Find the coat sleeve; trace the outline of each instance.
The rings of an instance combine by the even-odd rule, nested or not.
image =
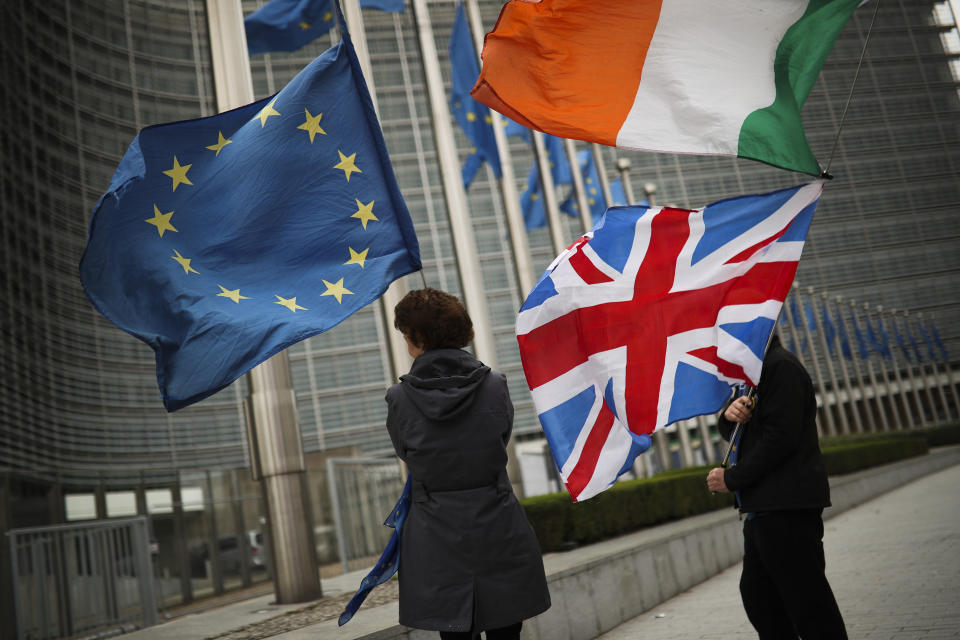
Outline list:
[[[724,413],[736,397],[735,395],[732,395],[724,404],[718,413],[717,424],[718,431],[723,439],[730,441],[735,424],[724,417]]]
[[[503,443],[505,447],[507,445],[511,436],[512,432],[514,417],[514,407],[511,399],[505,374],[501,373],[503,385],[504,400],[506,405],[505,409],[507,418],[507,422],[506,429],[503,435]]]
[[[740,490],[760,482],[773,470],[796,451],[800,443],[804,424],[805,393],[811,391],[803,384],[804,375],[802,370],[797,369],[797,365],[789,361],[780,361],[773,364],[769,373],[769,378],[760,395],[757,413],[744,429],[757,429],[760,435],[752,435],[749,452],[741,462],[725,471],[724,478],[727,487],[733,490]]]
[[[399,410],[397,405],[396,394],[402,392],[395,387],[391,387],[386,394],[387,411],[386,426],[395,451],[397,455],[400,459],[405,460],[405,452],[400,437],[400,426],[398,416]]]

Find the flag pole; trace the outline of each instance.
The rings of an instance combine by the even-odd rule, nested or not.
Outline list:
[[[911,409],[909,401],[902,384],[897,366],[894,360],[892,368],[893,376],[897,386],[897,393],[894,395],[894,389],[887,371],[888,368],[884,362],[885,359],[881,353],[881,370],[888,392],[892,405],[897,404],[894,400],[895,395],[899,396],[901,406],[909,429],[917,428],[916,417]],[[871,313],[874,309],[870,307],[869,303],[864,303],[864,309],[868,322],[868,327],[870,323]],[[878,317],[878,332],[880,327],[882,306],[875,307]],[[905,428],[901,423],[897,428],[902,429]]]
[[[501,168],[501,176],[499,183],[507,221],[516,274],[522,301],[531,291],[535,283],[535,276],[523,215],[519,205],[519,195],[517,191],[515,174],[507,137],[504,128],[506,122],[500,114],[494,110],[490,109],[493,130]],[[477,0],[466,0],[465,4],[474,44],[475,51],[478,55],[478,63],[482,63],[479,57],[483,47],[484,30]]]
[[[952,371],[949,363],[944,357],[944,367],[946,378],[946,385],[953,399],[955,410],[960,420],[960,396],[958,396],[957,387],[954,383]],[[939,383],[940,374],[939,373],[939,367],[935,359],[931,364],[934,371],[934,375],[944,403],[945,410],[945,414],[949,416],[948,404],[941,385]],[[923,321],[923,314],[918,312],[917,318],[922,327]],[[934,318],[933,314],[930,314],[930,323],[933,327]]]
[[[261,483],[270,532],[276,598],[278,603],[286,604],[316,599],[322,595],[312,527],[309,493],[295,398],[287,352],[282,351],[250,371],[246,376],[248,395],[246,402],[248,433],[252,435],[251,453],[254,458],[254,471]],[[206,0],[211,55],[218,110],[221,112],[254,102],[254,96],[240,0]]]
[[[466,194],[462,181],[450,114],[445,95],[443,81],[429,11],[424,0],[412,0],[411,4],[425,78],[437,154],[461,289],[466,307],[474,322],[474,344],[477,357],[492,368],[496,368],[496,352],[486,300],[482,287],[482,279],[472,276],[479,267],[474,231],[468,214]]]
[[[919,368],[919,376],[914,375],[914,368],[908,354],[907,347],[901,334],[901,350],[903,354],[906,367],[906,376],[909,380],[911,393],[921,419],[921,425],[927,423],[925,410],[920,391],[922,385],[930,407],[930,425],[936,422],[936,407],[922,364]],[[890,309],[888,313],[893,327],[897,334],[900,335],[899,323],[897,319],[898,313],[896,309]],[[891,348],[892,353],[896,351]],[[895,365],[898,370],[900,367]]]
[[[541,189],[554,254],[558,255],[564,251],[568,245],[564,237],[562,221],[560,217],[554,182],[547,151],[544,134],[538,131],[532,131],[533,137],[535,158],[538,166]]]
[[[574,141],[570,139],[564,139],[564,144],[565,150],[570,166],[574,193],[577,203],[579,216],[585,233],[591,230],[593,226],[592,215],[587,198],[583,173],[581,169]]]
[[[412,361],[405,342],[399,332],[393,329],[393,310],[409,289],[406,276],[393,281],[378,301],[378,310],[384,327],[389,349],[390,383],[396,382],[400,376],[409,371]],[[369,55],[369,50],[365,34],[365,30],[361,8],[358,0],[341,0],[345,19],[350,30],[350,34],[372,102],[379,123],[380,118],[377,97]],[[426,283],[421,269],[421,276],[425,289]]]
[[[864,433],[864,427],[860,409],[857,399],[854,397],[852,380],[848,369],[845,360],[841,345],[840,350],[840,354],[837,360],[841,370],[841,374],[844,380],[844,386],[847,394],[853,420],[853,428],[858,433]],[[824,313],[829,315],[830,309],[829,298],[827,292],[825,291],[821,293],[823,304]],[[842,317],[837,320],[842,322]],[[847,338],[849,347],[849,335]],[[846,331],[844,328],[844,333],[846,336]],[[853,355],[851,351],[851,359]]]
[[[613,201],[609,177],[607,175],[604,162],[603,162],[601,146],[597,143],[590,143],[590,149],[597,172],[602,192],[607,208],[613,205]]]
[[[821,371],[818,357],[809,325],[803,318],[801,324],[809,346],[810,352],[810,361],[816,377],[815,383],[820,393],[823,405],[822,409],[825,425],[824,431],[829,435],[836,435],[837,431],[834,423],[829,400]],[[804,307],[799,289],[799,284],[795,281],[793,284],[794,291],[798,300]]]
[[[843,434],[850,434],[851,430],[840,394],[840,387],[826,338],[824,327],[820,327],[822,329],[818,332],[828,373],[833,389],[833,394],[835,402],[834,406],[840,418],[840,432]],[[808,287],[809,300],[813,310],[814,318],[816,318],[817,307],[816,298],[813,287]],[[823,296],[828,295],[824,291]]]
[[[887,431],[891,430],[887,416],[887,412],[885,408],[885,404],[881,398],[881,391],[877,382],[875,373],[867,351],[867,357],[863,358],[873,394],[876,408],[880,418],[880,425],[883,431]],[[849,300],[851,322],[855,332],[861,336],[863,335],[859,327],[856,311],[858,305],[854,300]],[[858,349],[859,347],[860,338],[858,338]]]

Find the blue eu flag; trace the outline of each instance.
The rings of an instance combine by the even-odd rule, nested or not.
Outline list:
[[[602,192],[597,168],[594,162],[592,153],[588,150],[582,150],[577,153],[577,158],[583,178],[587,201],[589,206],[592,219],[597,220],[606,212],[607,204]],[[627,204],[624,190],[621,181],[617,179],[610,183],[612,201],[609,206],[622,206]],[[574,216],[578,216],[578,207],[575,194],[571,193],[561,205],[561,210],[565,211]]]
[[[528,175],[527,186],[521,196],[521,207],[524,219],[525,227],[528,230],[547,226],[546,215],[542,197],[538,163],[534,160]],[[544,140],[552,176],[555,185],[568,184],[572,182],[572,175],[563,144],[563,139],[545,134]],[[571,216],[576,216],[575,212],[568,207],[560,209]]]
[[[244,20],[248,49],[250,55],[275,51],[293,52],[297,50],[330,31],[335,23],[335,15],[331,0],[270,0],[267,4],[249,15]],[[404,12],[404,0],[360,0],[360,7],[380,10],[387,12]]]
[[[158,380],[165,406],[170,412],[198,401],[222,389],[251,368],[294,343],[327,330],[378,297],[394,279],[421,268],[419,248],[407,207],[402,199],[349,34],[341,28],[342,41],[316,59],[275,96],[212,117],[144,128],[134,139],[91,217],[89,241],[80,264],[81,280],[94,306],[115,325],[149,344],[155,351]]]
[[[489,109],[475,100],[470,94],[480,72],[463,4],[458,3],[456,15],[449,45],[452,80],[450,100],[450,108],[457,122],[472,144],[472,149],[462,169],[462,177],[465,188],[469,188],[477,171],[485,161],[489,163],[495,175],[501,177],[501,167]]]
[[[244,21],[248,50],[251,55],[275,51],[296,51],[329,31],[336,24],[331,0],[270,0],[268,3],[246,17]]]

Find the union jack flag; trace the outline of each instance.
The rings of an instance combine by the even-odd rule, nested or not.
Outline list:
[[[731,385],[745,383],[755,386],[759,378],[764,350],[792,281],[823,182],[726,200],[696,210],[646,206],[611,207],[593,229],[569,246],[547,269],[520,309],[516,327],[523,367],[540,420],[557,465],[574,502],[584,500],[611,486],[617,477],[631,468],[634,458],[650,446],[650,433],[673,422],[717,411],[730,395]]]

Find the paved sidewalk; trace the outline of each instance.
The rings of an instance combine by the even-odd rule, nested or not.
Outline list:
[[[851,640],[907,640],[960,638],[960,466],[955,466],[920,479],[825,521],[824,539],[828,576],[843,614]],[[700,639],[753,640],[757,637],[743,611],[737,587],[742,564],[737,564],[707,581],[600,636],[601,640],[695,640]]]

